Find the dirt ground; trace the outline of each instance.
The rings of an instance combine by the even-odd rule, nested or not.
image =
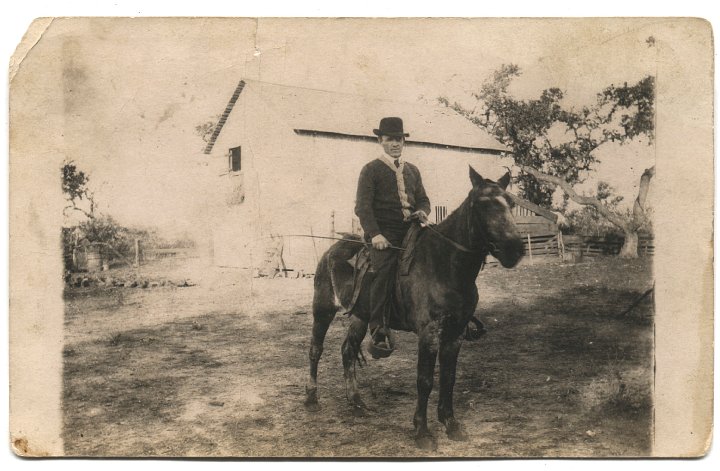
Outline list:
[[[462,345],[455,391],[455,411],[471,438],[466,442],[451,442],[436,419],[437,385],[430,398],[429,427],[438,438],[438,452],[416,450],[412,437],[415,390],[416,336],[401,332],[398,349],[389,359],[371,360],[358,373],[364,399],[374,410],[364,417],[354,417],[345,399],[340,351],[348,320],[338,314],[327,336],[319,373],[321,412],[306,412],[303,404],[311,319],[312,279],[253,279],[241,271],[162,265],[141,268],[146,276],[192,277],[191,287],[125,288],[71,288],[66,291],[64,366],[64,442],[68,456],[400,457],[641,456],[650,453],[652,432],[652,365],[653,307],[650,295],[626,315],[620,315],[652,285],[651,261],[602,258],[575,263],[536,259],[509,270],[490,266],[477,278],[480,295],[478,314],[489,330],[481,340]]]

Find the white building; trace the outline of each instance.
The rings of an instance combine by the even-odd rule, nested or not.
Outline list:
[[[244,80],[239,83],[204,151],[209,157],[208,166],[217,174],[211,193],[212,241],[215,265],[259,268],[267,257],[268,247],[277,243],[270,236],[282,236],[284,261],[287,268],[313,273],[317,259],[333,241],[298,237],[294,235],[330,236],[359,229],[353,212],[357,181],[361,166],[380,155],[381,149],[372,131],[384,116],[397,116],[403,119],[406,132],[410,134],[402,157],[418,166],[433,207],[431,219],[440,220],[461,203],[469,191],[468,164],[486,177],[495,179],[502,175],[509,160],[501,156],[508,150],[491,136],[448,108],[372,99],[360,96]]]

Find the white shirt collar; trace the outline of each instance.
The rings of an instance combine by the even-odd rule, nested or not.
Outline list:
[[[390,166],[392,170],[398,171],[402,169],[403,167],[404,161],[401,156],[398,159],[394,159],[394,158],[383,152],[381,155],[380,159]],[[396,160],[399,162],[399,167],[396,167],[394,163],[395,161]]]

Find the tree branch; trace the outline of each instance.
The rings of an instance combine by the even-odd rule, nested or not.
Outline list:
[[[72,209],[80,212],[84,215],[90,219],[94,219],[95,216],[91,213],[89,213],[86,211],[78,207],[73,203],[73,204],[66,206],[63,210],[63,214],[65,214],[67,209]]]
[[[522,170],[531,175],[540,181],[558,186],[567,194],[569,198],[579,204],[593,207],[604,217],[613,224],[624,230],[628,229],[625,221],[612,212],[596,198],[579,195],[568,182],[561,178],[543,173],[532,167],[524,165],[518,165]]]
[[[521,198],[511,193],[507,193],[507,196],[511,198],[516,205],[523,207],[532,211],[550,220],[554,223],[557,223],[559,218],[557,214],[545,208],[539,206],[531,202]]]

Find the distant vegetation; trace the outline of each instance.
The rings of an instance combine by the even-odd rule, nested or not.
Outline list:
[[[521,75],[520,67],[507,63],[494,72],[472,96],[474,103],[470,108],[446,97],[437,98],[439,102],[451,108],[479,127],[487,131],[511,149],[513,159],[522,172],[516,177],[521,196],[536,204],[550,208],[555,190],[559,187],[570,200],[587,207],[572,216],[576,224],[593,219],[604,220],[622,234],[624,241],[620,256],[633,258],[638,256],[638,233],[646,229],[651,217],[646,201],[650,182],[655,172],[655,166],[646,169],[640,180],[639,191],[631,212],[618,211],[608,205],[609,201],[576,193],[575,187],[595,171],[599,162],[595,150],[609,143],[624,144],[638,139],[650,145],[654,142],[655,90],[655,78],[647,75],[635,83],[607,86],[596,94],[596,103],[579,108],[569,108],[563,103],[564,93],[559,87],[545,89],[537,99],[523,100],[513,97],[509,90],[512,81]]]
[[[72,162],[66,162],[62,169],[62,188],[67,201],[65,209],[66,223],[62,230],[63,254],[67,262],[73,259],[73,252],[82,247],[93,245],[101,245],[104,260],[111,262],[118,260],[132,260],[135,255],[135,240],[140,240],[142,249],[195,248],[195,243],[188,235],[172,238],[161,237],[156,229],[127,227],[120,224],[109,215],[99,214],[96,209],[94,194],[89,188],[90,177]],[[80,214],[81,222],[69,222],[77,220],[69,216]]]
[[[563,232],[570,234],[603,237],[607,239],[621,240],[624,236],[623,231],[617,226],[611,223],[599,213],[594,206],[584,206],[578,209],[567,211],[567,198],[562,211],[565,215],[566,228]],[[625,197],[614,194],[614,188],[602,181],[597,184],[595,195],[591,195],[619,217],[625,219],[629,224],[633,217],[632,211],[628,208],[623,209],[619,207]],[[651,220],[649,218],[639,232],[652,235],[653,231]]]

